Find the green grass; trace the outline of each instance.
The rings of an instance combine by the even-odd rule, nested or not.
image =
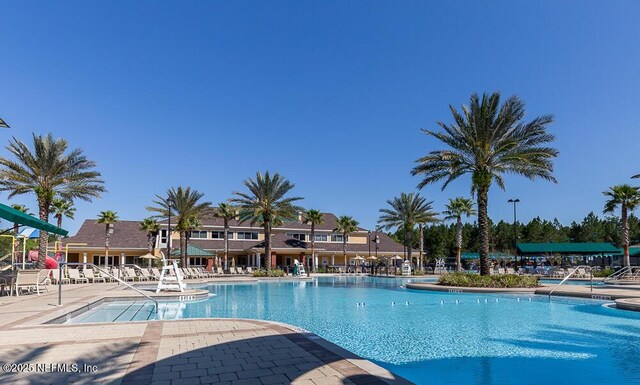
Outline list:
[[[253,277],[283,277],[285,276],[285,272],[283,270],[277,269],[265,270],[267,269],[261,269],[253,272]]]
[[[450,273],[442,275],[439,279],[438,284],[445,286],[470,287],[499,288],[530,288],[539,286],[539,278],[531,276],[522,276],[513,274],[501,275],[482,276],[477,274],[459,273]]]

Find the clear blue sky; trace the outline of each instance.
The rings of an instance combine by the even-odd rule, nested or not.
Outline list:
[[[513,218],[507,198],[520,197],[519,217],[525,221],[537,215],[566,223],[603,208],[602,191],[614,184],[634,182],[628,177],[640,171],[639,147],[640,141],[640,1],[466,1],[444,2],[410,1],[282,1],[172,2],[154,1],[82,2],[11,1],[0,4],[0,115],[13,126],[0,132],[0,143],[6,143],[12,135],[28,141],[32,132],[62,136],[97,162],[110,191],[92,204],[79,202],[76,221],[67,225],[73,233],[83,220],[111,208],[123,219],[137,220],[146,216],[145,206],[170,186],[189,185],[206,193],[206,199],[216,203],[225,200],[258,170],[278,171],[293,181],[305,207],[354,216],[365,227],[372,227],[387,199],[414,188],[419,180],[409,175],[415,159],[441,146],[420,132],[421,127],[435,128],[435,120],[451,121],[448,105],[465,103],[472,92],[500,90],[505,97],[516,93],[527,102],[528,117],[550,112],[557,116],[552,128],[560,154],[555,166],[558,184],[507,177],[507,192],[491,189],[489,213],[494,220]],[[470,194],[468,176],[441,192],[438,185],[421,191],[441,211],[448,197]],[[16,199],[35,209],[35,196]]]

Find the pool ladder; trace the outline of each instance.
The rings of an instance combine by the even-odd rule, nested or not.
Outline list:
[[[573,275],[580,269],[584,269],[588,270],[590,277],[590,287],[591,293],[593,290],[593,274],[591,266],[587,265],[582,265],[578,266],[572,271],[557,285],[548,293],[549,299],[550,299],[553,292],[564,283]]]

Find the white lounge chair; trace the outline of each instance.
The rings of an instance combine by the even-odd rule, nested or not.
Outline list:
[[[40,293],[40,286],[43,286],[48,291],[45,285],[42,285],[42,283],[46,278],[40,275],[41,270],[19,270],[16,275],[15,284],[14,288],[17,296],[19,296],[21,290],[25,289],[29,292],[31,292],[33,288],[39,296]]]
[[[71,268],[70,267],[67,272],[70,279],[72,283],[88,283],[88,279],[80,275],[80,274],[79,270]]]
[[[90,282],[95,283],[96,281],[105,282],[105,280],[102,276],[98,274],[99,275],[96,274],[92,267],[88,266],[83,269],[83,271],[84,277],[88,279]]]

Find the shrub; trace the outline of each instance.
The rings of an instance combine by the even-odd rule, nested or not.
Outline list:
[[[425,271],[420,269],[418,269],[414,271],[415,275],[425,275]]]
[[[439,279],[438,284],[446,286],[473,287],[500,288],[527,288],[539,286],[539,278],[532,276],[523,276],[512,274],[483,276],[475,274],[463,273],[449,273],[442,275]]]
[[[611,275],[615,272],[612,268],[608,268],[601,270],[597,271],[593,270],[593,277],[607,277]]]
[[[261,269],[253,272],[253,277],[281,277],[285,276],[285,272],[283,270],[277,269],[265,270],[267,269]]]

